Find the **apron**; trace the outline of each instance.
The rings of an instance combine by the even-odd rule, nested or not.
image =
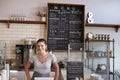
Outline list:
[[[50,77],[50,73],[48,73],[42,74],[35,71],[33,74],[32,79],[33,80],[35,80],[35,77]]]

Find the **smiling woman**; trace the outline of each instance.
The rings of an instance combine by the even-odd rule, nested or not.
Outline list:
[[[57,61],[57,59],[54,54],[50,54],[47,49],[47,44],[46,40],[42,39],[39,39],[36,44],[36,54],[31,57],[27,63],[25,67],[26,77],[27,75],[27,80],[31,80],[30,73],[29,74],[29,69],[31,64],[34,64],[34,72],[32,78],[32,80],[37,80],[34,78],[39,77],[50,77],[51,67],[52,62],[53,64],[55,69],[55,73],[54,80],[58,80],[59,72],[59,67]]]

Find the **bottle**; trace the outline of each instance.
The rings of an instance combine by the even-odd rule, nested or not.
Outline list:
[[[101,71],[101,66],[102,65],[98,64],[96,69],[96,73],[100,73]]]
[[[104,40],[106,40],[106,35],[104,35]]]
[[[107,35],[107,40],[111,39],[110,38],[110,35]]]
[[[13,14],[10,16],[10,20],[14,20],[14,15]]]
[[[104,35],[102,33],[101,38],[101,40],[104,40]]]
[[[98,34],[98,40],[100,40],[100,34]]]

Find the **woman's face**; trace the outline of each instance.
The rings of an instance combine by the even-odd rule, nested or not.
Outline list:
[[[47,45],[43,42],[38,42],[37,45],[37,51],[41,52],[46,51],[47,47]]]

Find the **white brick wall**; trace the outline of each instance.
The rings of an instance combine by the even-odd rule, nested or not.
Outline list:
[[[45,38],[46,33],[45,26],[46,25],[40,24],[42,25],[38,24],[10,24],[10,28],[7,28],[7,24],[1,23],[0,24],[0,40],[5,40],[6,44],[7,44],[6,51],[6,57],[9,58],[15,58],[15,45],[18,44],[24,44],[24,41],[26,37],[33,37],[37,39],[41,38]]]

